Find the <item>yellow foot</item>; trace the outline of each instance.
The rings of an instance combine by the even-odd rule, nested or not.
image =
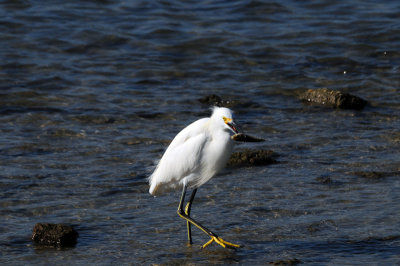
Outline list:
[[[211,239],[201,247],[204,248],[211,244],[214,241],[220,245],[225,248],[238,248],[242,246],[235,244],[226,241],[219,237],[213,236],[211,236]]]

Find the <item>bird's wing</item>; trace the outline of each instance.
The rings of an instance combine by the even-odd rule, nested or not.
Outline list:
[[[181,185],[185,177],[196,172],[200,166],[202,159],[202,152],[208,137],[207,133],[205,131],[205,124],[208,120],[206,117],[205,119],[201,119],[191,124],[181,131],[174,139],[169,146],[158,164],[156,169],[149,179],[150,181],[150,193],[154,195],[159,194],[164,190],[172,189]]]
[[[204,118],[196,121],[192,123],[186,127],[178,133],[170,144],[165,153],[165,154],[170,150],[172,150],[181,145],[191,138],[195,137],[203,132],[204,132],[204,126],[209,120],[209,118]]]

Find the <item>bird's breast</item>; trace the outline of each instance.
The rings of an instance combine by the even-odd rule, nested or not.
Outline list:
[[[208,166],[210,172],[214,172],[214,175],[218,173],[225,165],[229,158],[232,152],[233,148],[233,142],[230,138],[230,136],[227,132],[227,134],[221,134],[213,137],[207,146],[205,151],[206,157],[204,158],[206,161],[205,165]]]

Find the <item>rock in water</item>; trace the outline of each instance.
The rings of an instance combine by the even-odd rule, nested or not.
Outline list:
[[[74,246],[77,240],[78,234],[71,226],[59,224],[38,223],[33,227],[32,240],[36,243],[42,245],[55,247],[59,248],[63,247]]]
[[[266,140],[260,138],[254,137],[241,133],[237,133],[237,134],[231,136],[231,139],[235,141],[246,142],[262,142]]]
[[[304,101],[304,102],[317,104],[335,107],[335,108],[350,109],[361,110],[366,106],[368,102],[363,99],[353,95],[339,91],[330,90],[326,88],[322,88],[320,89],[310,89],[306,91],[300,95],[300,99]]]
[[[220,96],[213,94],[209,95],[208,95],[198,100],[201,102],[201,103],[214,105],[217,106],[222,106],[223,104],[222,98]]]
[[[236,152],[233,153],[230,158],[227,164],[230,166],[234,167],[253,166],[258,166],[271,164],[276,162],[275,158],[277,157],[277,154],[272,151],[268,150],[257,150],[243,149],[243,150]]]

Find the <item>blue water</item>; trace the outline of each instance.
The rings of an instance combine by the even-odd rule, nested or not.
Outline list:
[[[230,264],[259,265],[282,262],[300,262],[310,265],[392,265],[400,263],[399,203],[400,199],[400,36],[400,2],[396,1],[154,1],[35,1],[0,1],[0,261],[1,265],[162,264]],[[176,215],[180,191],[154,198],[148,194],[147,177],[175,134],[192,121],[210,115],[209,104],[200,103],[199,99],[211,94],[220,95],[235,112],[236,120],[247,133],[267,139],[264,143],[237,145],[236,150],[244,148],[272,150],[278,154],[278,163],[259,167],[228,168],[198,190],[192,210],[193,216],[227,240],[245,246],[237,250],[226,250],[214,244],[203,250],[198,247],[209,239],[200,231],[193,229],[194,245],[187,247],[185,222]],[[363,111],[343,110],[302,104],[298,96],[304,90],[323,87],[347,92],[366,99],[370,104]],[[66,223],[73,226],[80,234],[76,247],[59,250],[35,246],[29,238],[36,222]]]

